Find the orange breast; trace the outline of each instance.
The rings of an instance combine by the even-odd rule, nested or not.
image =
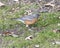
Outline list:
[[[32,20],[25,20],[25,24],[27,25],[34,24],[37,20],[38,19],[34,19]]]

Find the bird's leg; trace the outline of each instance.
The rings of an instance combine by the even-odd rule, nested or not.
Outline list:
[[[29,27],[29,25],[26,25],[26,27]]]

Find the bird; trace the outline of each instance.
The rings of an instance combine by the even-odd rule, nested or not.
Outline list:
[[[39,13],[34,13],[36,14],[32,14],[24,16],[20,18],[15,19],[18,21],[20,21],[26,25],[26,27],[29,27],[29,25],[34,24],[37,22],[40,15]]]

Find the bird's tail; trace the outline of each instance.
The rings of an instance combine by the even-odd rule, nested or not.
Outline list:
[[[23,23],[25,23],[23,22],[25,21],[20,18],[11,18],[11,20],[14,20],[19,21]]]
[[[24,21],[25,20],[20,19],[16,19],[16,20],[21,22],[25,24]]]

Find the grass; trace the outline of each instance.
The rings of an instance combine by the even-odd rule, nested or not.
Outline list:
[[[55,44],[54,46],[52,43],[52,41],[56,40],[60,40],[60,33],[55,33],[54,34],[53,29],[60,29],[60,26],[56,25],[59,23],[60,23],[60,19],[58,19],[58,16],[60,16],[60,12],[50,13],[40,13],[41,15],[38,21],[38,22],[33,25],[31,25],[37,27],[41,29],[41,31],[36,31],[38,32],[35,31],[31,31],[33,32],[28,31],[25,27],[24,24],[23,24],[14,20],[11,20],[11,18],[17,18],[21,16],[25,11],[24,9],[23,9],[18,12],[11,14],[7,14],[7,12],[4,16],[3,13],[7,8],[1,10],[0,8],[1,13],[0,11],[0,30],[3,30],[4,28],[4,31],[13,29],[14,31],[15,27],[17,31],[18,30],[17,33],[21,33],[19,32],[23,33],[18,35],[20,36],[17,38],[12,37],[10,36],[4,37],[0,36],[0,37],[2,40],[2,45],[0,45],[2,48],[14,48],[12,47],[21,48],[25,47],[28,48],[34,48],[34,44],[35,45],[37,44],[41,46],[38,48],[60,48],[60,45]],[[31,40],[25,40],[26,37],[30,35],[33,35],[34,33],[35,32],[36,33],[35,37]],[[23,26],[20,25],[22,24]],[[18,25],[17,27],[15,26]],[[9,8],[8,9],[9,11]],[[3,18],[4,18],[4,19],[3,20]],[[6,19],[5,20],[5,18],[6,18]],[[17,28],[18,28],[19,29],[17,29]]]

